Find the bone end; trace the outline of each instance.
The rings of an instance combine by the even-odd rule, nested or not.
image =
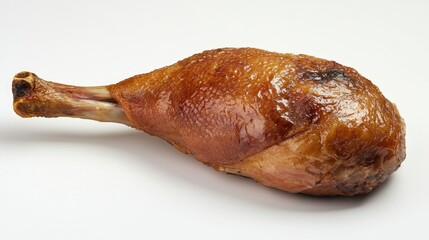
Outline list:
[[[38,78],[36,74],[27,71],[23,71],[15,75],[12,82],[13,104],[14,110],[19,116],[24,117],[32,117],[31,110],[31,106],[27,103],[26,99],[31,98],[32,94],[33,95],[35,83]]]

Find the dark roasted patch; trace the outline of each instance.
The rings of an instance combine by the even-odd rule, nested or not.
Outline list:
[[[302,79],[307,80],[324,81],[335,80],[340,81],[344,81],[349,80],[349,77],[343,71],[336,69],[335,69],[328,71],[324,72],[308,71],[304,72],[302,75]]]

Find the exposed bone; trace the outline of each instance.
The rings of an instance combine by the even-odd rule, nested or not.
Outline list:
[[[119,104],[111,97],[110,93],[105,86],[87,87],[81,87],[61,84],[43,80],[33,73],[27,72],[21,72],[15,75],[12,84],[12,89],[14,100],[13,106],[16,113],[22,117],[69,117],[89,119],[105,122],[114,122],[132,126]]]

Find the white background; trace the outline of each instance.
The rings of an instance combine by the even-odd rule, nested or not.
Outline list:
[[[0,0],[0,239],[157,239],[161,238],[202,239],[429,239],[427,224],[429,211],[428,162],[428,107],[429,1],[179,1],[90,1],[86,0],[62,1],[47,0],[38,1]],[[376,84],[389,99],[397,105],[407,124],[407,158],[400,169],[383,185],[370,195],[350,198],[318,198],[286,193],[264,187],[250,180],[216,172],[175,149],[164,141],[121,125],[74,119],[20,119],[12,110],[11,80],[18,71],[29,70],[48,80],[77,85],[105,85],[170,64],[202,50],[226,47],[255,47],[278,52],[304,53],[332,60],[353,67]]]

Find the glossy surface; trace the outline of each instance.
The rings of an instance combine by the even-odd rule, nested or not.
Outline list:
[[[266,185],[294,192],[304,191],[311,194],[325,195],[366,193],[385,180],[388,175],[394,171],[405,158],[405,131],[403,122],[395,106],[384,98],[376,86],[352,69],[333,62],[304,55],[279,54],[256,49],[221,49],[206,51],[183,60],[173,65],[130,78],[108,88],[124,110],[134,127],[165,139],[183,151],[192,153],[199,160],[220,170],[249,176]]]
[[[127,79],[115,85],[94,87],[78,87],[46,81],[29,72],[17,73],[12,83],[15,112],[23,117],[41,116],[46,117],[58,117],[65,116],[126,124],[166,140],[185,153],[191,153],[200,161],[218,170],[250,177],[263,184],[291,192],[301,192],[317,195],[352,195],[370,192],[396,170],[405,158],[405,126],[395,106],[382,95],[376,86],[352,69],[333,62],[304,55],[279,54],[256,49],[218,49],[197,54],[173,65]]]

